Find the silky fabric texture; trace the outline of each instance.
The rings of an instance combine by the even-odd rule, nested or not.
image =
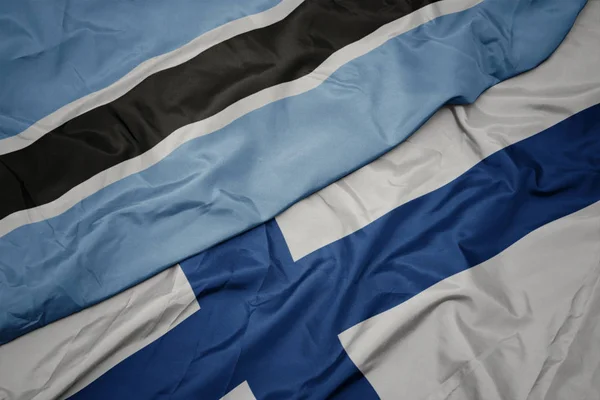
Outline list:
[[[184,273],[179,266],[175,266],[94,306],[32,332],[0,347],[0,400],[27,399],[37,400],[66,398],[96,379],[116,364],[164,335],[199,309],[195,296]]]
[[[538,133],[583,110],[600,102],[600,77],[595,66],[600,64],[600,52],[591,51],[600,40],[600,30],[593,24],[600,19],[597,0],[588,4],[565,40],[546,62],[532,70],[494,86],[482,94],[473,105],[444,107],[434,115],[413,135],[402,144],[371,163],[297,203],[275,218],[283,233],[293,258],[297,260],[318,249],[361,229],[397,207],[440,187],[455,179],[484,158],[508,146]]]
[[[513,353],[510,340],[483,363],[501,375],[495,375],[499,385],[511,382],[505,393],[522,393],[530,384],[532,375],[540,376],[532,398],[557,397],[574,390],[569,398],[575,398],[593,385],[594,380],[587,378],[595,370],[590,365],[598,353],[590,349],[594,341],[594,302],[589,303],[590,316],[578,318],[583,328],[573,343],[558,341],[545,352],[546,341],[539,340],[568,318],[568,307],[579,284],[588,287],[593,284],[585,268],[597,262],[597,228],[599,202],[587,208],[548,224],[528,235],[499,255],[475,267],[474,278],[466,271],[416,295],[418,306],[411,299],[393,309],[412,317],[406,323],[393,324],[401,319],[396,315],[389,317],[385,311],[373,319],[388,325],[393,337],[371,336],[363,331],[369,320],[352,328],[356,345],[367,342],[365,354],[370,365],[366,371],[370,383],[377,389],[380,381],[393,393],[420,394],[450,387],[462,377],[462,382],[453,395],[476,399],[472,391],[489,389],[488,382],[472,381],[478,374],[468,375],[468,369],[480,360],[474,355],[469,359],[463,346],[467,333],[468,343],[494,345],[495,333],[514,329],[528,340],[524,358],[512,363],[510,371],[502,368]],[[530,136],[591,105],[600,102],[600,77],[593,71],[598,56],[587,51],[598,43],[600,32],[596,24],[600,3],[596,1],[586,7],[567,38],[548,62],[532,71],[498,85],[486,92],[473,106],[451,106],[437,113],[433,124],[427,124],[394,151],[316,194],[330,203],[329,211],[339,219],[331,225],[353,225],[365,217],[364,212],[378,209],[377,195],[385,194],[386,207],[412,193],[441,172],[431,161],[433,151],[444,160],[449,159],[451,163],[467,164],[481,156],[485,157],[496,151],[498,146],[506,146]],[[566,367],[559,367],[560,349],[571,348],[587,349],[584,365],[575,364],[566,374],[552,372],[568,368],[571,359],[578,359],[579,354],[570,352],[565,361]],[[449,308],[456,311],[459,321],[469,320],[468,331],[449,337],[448,325],[436,330],[437,325],[451,323]],[[349,190],[350,199],[355,199],[363,208],[354,207],[347,197],[337,200],[323,194],[331,189]],[[392,377],[384,375],[379,381],[367,372],[386,370],[385,355],[397,364],[388,369]],[[443,382],[436,373],[440,365],[448,370],[465,371]],[[293,222],[314,219],[314,209],[305,209]],[[540,373],[539,360],[547,357],[555,366]],[[538,305],[530,310],[524,310],[523,297]],[[426,138],[438,139],[440,147],[432,147]],[[404,182],[399,178],[416,173],[416,179]],[[528,317],[513,316],[515,306]],[[568,339],[573,330],[563,330],[560,337]],[[324,235],[323,229],[305,233],[314,236]],[[502,315],[500,320],[481,318],[481,316]],[[557,75],[563,76],[560,81],[550,79]],[[454,149],[459,152],[462,158],[455,157]],[[361,177],[359,172],[374,172]],[[576,295],[584,299],[584,290]],[[592,389],[589,399],[595,398]],[[555,323],[547,323],[550,316]],[[380,398],[386,394],[378,391]]]
[[[434,3],[384,26],[371,34],[335,53],[311,73],[293,81],[283,83],[258,92],[235,103],[213,116],[185,126],[175,131],[147,152],[105,170],[72,189],[57,200],[11,214],[0,221],[0,237],[22,226],[50,219],[67,211],[86,198],[125,178],[143,171],[162,161],[184,144],[198,138],[221,130],[242,117],[278,101],[307,93],[325,83],[338,70],[347,64],[356,62],[358,58],[380,47],[389,39],[403,34],[440,16],[461,12],[478,4],[483,0],[456,0]],[[97,100],[100,105],[103,100],[110,101],[115,91],[119,93],[131,84],[130,78],[139,80],[139,75],[147,71],[136,71],[105,91],[98,92],[102,98],[88,96],[80,102],[73,103],[48,117],[52,121],[47,121],[50,125],[57,124],[65,118],[77,116],[79,107],[84,110]],[[294,10],[302,1],[296,0],[283,2],[278,6],[262,14],[236,21],[232,26],[243,32],[253,26],[263,26],[283,18]],[[177,61],[184,62],[199,53],[211,43],[219,43],[213,32],[229,31],[228,25],[220,28],[195,40],[180,51],[168,54],[163,60],[172,65],[178,65]],[[8,145],[0,148],[7,154],[26,145],[25,136],[19,135],[1,142]],[[29,145],[44,135],[45,131],[36,125],[27,135],[32,135]],[[161,71],[164,64],[160,60],[157,71]],[[158,65],[151,63],[150,69]]]
[[[444,280],[394,308],[365,321],[342,333],[340,339],[353,362],[363,371],[381,399],[397,399],[399,392],[410,398],[459,400],[550,399],[597,399],[600,388],[600,383],[595,377],[598,372],[600,326],[598,318],[600,264],[600,202],[537,229],[496,256],[479,265]]]
[[[304,0],[283,0],[277,5],[262,12],[246,16],[228,22],[200,35],[187,43],[169,52],[151,58],[142,62],[117,81],[105,87],[77,99],[61,107],[55,111],[45,116],[18,134],[0,140],[0,154],[6,154],[17,151],[30,145],[50,131],[60,126],[66,122],[95,108],[108,103],[117,99],[139,84],[145,79],[158,72],[175,67],[188,61],[204,51],[224,41],[252,30],[259,29],[282,20],[301,4]]]
[[[235,121],[214,134],[204,136],[181,147],[151,168],[113,184],[57,217],[22,227],[0,238],[0,265],[9,279],[0,293],[0,298],[10,311],[0,310],[0,342],[4,342],[104,299],[147,278],[186,257],[272,217],[295,201],[373,159],[408,136],[447,100],[463,102],[472,101],[485,89],[499,80],[535,66],[552,52],[568,31],[584,2],[547,2],[533,5],[519,1],[487,0],[467,10],[443,16],[390,40],[380,47],[344,66],[317,88],[307,93],[270,104]],[[513,34],[510,42],[491,20],[509,21]],[[364,69],[358,90],[339,84],[356,82],[357,67]],[[20,249],[24,240],[30,250],[24,255]],[[45,265],[54,265],[52,272],[46,271]],[[473,41],[474,31],[479,37],[480,41]],[[214,155],[227,155],[225,161]],[[396,62],[376,62],[391,59]]]
[[[112,84],[144,61],[178,48],[198,36],[227,22],[264,11],[279,4],[280,0],[249,0],[242,2],[235,0],[178,0],[167,2],[156,0],[145,1],[93,0],[71,2],[63,0],[49,2],[33,0],[14,1],[2,0],[0,6],[0,85],[3,89],[0,93],[0,140],[17,134],[48,114],[75,100]]]
[[[395,307],[393,298],[389,305],[393,308],[358,324],[339,336],[345,350],[380,398],[399,393],[440,398],[451,391],[450,398],[469,399],[502,397],[542,399],[598,399],[595,375],[598,356],[597,302],[594,275],[600,255],[598,251],[598,202],[588,207],[540,227],[485,262],[441,281]],[[354,199],[355,203],[317,193],[331,206],[326,220],[356,231],[397,207],[456,178],[477,162],[500,149],[539,132],[600,101],[595,49],[598,42],[600,1],[589,1],[566,40],[548,62],[532,71],[491,88],[472,105],[443,108],[434,118],[394,151],[331,186]],[[223,251],[221,260],[199,260],[199,269],[208,265],[202,299],[211,298],[210,281],[213,292],[238,293],[254,279],[241,264],[256,268],[261,241],[250,242],[246,239]],[[68,374],[68,363],[60,363],[60,351],[71,344],[45,332],[86,313],[69,316],[0,348],[0,393],[19,393],[1,379],[7,377],[2,360],[7,360],[6,349],[39,334],[38,347],[52,346],[34,368],[16,371],[23,363],[10,363],[10,372],[27,380],[44,372],[63,382],[81,376],[79,368]],[[201,323],[180,329],[181,347],[172,346],[161,352],[162,346],[177,344],[166,335],[161,343],[153,343],[154,356],[147,358],[137,375],[148,376],[148,365],[157,366],[165,361],[179,371],[176,359],[188,361],[178,350],[196,351],[195,340],[209,341],[214,326],[224,326],[219,315],[230,315],[229,307],[202,307],[209,314]],[[293,249],[287,233],[301,219],[309,226],[324,215],[308,201],[299,202],[309,204],[293,221],[288,220],[284,243],[269,237],[270,258],[275,265],[288,263],[288,255],[277,247]],[[297,225],[300,231],[293,246],[308,235],[318,237],[302,250],[307,254],[331,243],[329,232]],[[313,313],[306,310],[315,302],[310,298],[289,319],[273,315],[288,327],[303,326],[294,320]],[[252,376],[240,377],[245,380],[226,395],[251,394]],[[190,387],[189,380],[205,381],[207,370],[195,369],[183,379],[182,388]],[[326,330],[319,335],[296,335],[306,340],[289,344],[297,346],[319,337],[337,335]],[[131,336],[112,337],[123,347],[148,330],[144,329]],[[85,344],[96,331],[82,328],[75,344]],[[281,354],[280,340],[273,340],[266,351]],[[103,370],[103,363],[85,365],[86,371]],[[94,348],[96,355],[109,351],[102,344]],[[266,389],[258,393],[276,397],[277,391]],[[143,325],[148,327],[163,320],[156,317]],[[313,375],[305,374],[307,386],[314,384]],[[352,390],[340,389],[345,398],[352,398]],[[53,391],[56,381],[49,380],[46,393]],[[110,305],[112,298],[87,311]],[[235,276],[231,279],[220,273],[224,268]],[[292,297],[299,285],[282,294]],[[147,286],[140,284],[129,290],[143,291]],[[319,334],[318,324],[305,324]],[[284,271],[304,268],[302,262]],[[167,392],[143,392],[170,397]],[[141,293],[149,299],[154,298],[152,291]],[[183,374],[170,375],[179,383]],[[246,255],[226,258],[237,251]],[[24,347],[20,354],[27,354],[32,347]],[[435,146],[424,138],[437,139]],[[118,332],[122,325],[110,324]],[[284,352],[288,365],[293,360]],[[142,387],[147,382],[133,379]],[[286,312],[273,307],[273,313]],[[354,380],[364,379],[356,372]],[[196,285],[203,280],[196,274]],[[312,371],[320,370],[318,361]],[[342,237],[348,234],[334,229]],[[52,374],[56,359],[59,364]],[[352,331],[351,341],[345,340]]]
[[[363,399],[378,398],[377,393],[348,357],[337,334],[408,300],[447,278],[485,262],[549,223],[600,201],[598,141],[600,105],[596,105],[532,137],[515,144],[487,158],[449,184],[398,208],[363,229],[309,255],[296,262],[292,261],[280,231],[273,220],[181,263],[202,308],[162,338],[125,360],[73,397],[84,399],[144,399],[164,392],[176,399],[203,397],[218,399],[246,380],[257,398],[322,398]]]
[[[0,219],[14,212],[51,202],[99,172],[144,153],[178,128],[211,116],[237,101],[261,90],[283,82],[291,81],[309,73],[337,50],[371,33],[383,25],[438,0],[376,0],[348,0],[337,2],[318,0],[307,0],[282,21],[267,27],[242,34],[210,48],[186,63],[154,74],[117,100],[94,109],[63,124],[24,149],[0,156],[0,186],[7,189],[0,205]]]

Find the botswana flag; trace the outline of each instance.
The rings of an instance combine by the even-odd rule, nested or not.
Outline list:
[[[0,15],[0,185],[0,399],[381,399],[600,399],[600,93],[600,0],[567,0],[164,0],[3,1]]]

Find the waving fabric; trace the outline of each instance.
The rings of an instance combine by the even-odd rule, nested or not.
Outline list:
[[[417,2],[398,2],[399,18],[334,54],[311,75],[269,88],[237,102],[211,117],[195,121],[194,110],[187,111],[185,103],[170,105],[160,98],[144,97],[146,88],[174,68],[150,77],[117,100],[83,114],[22,149],[2,156],[0,178],[7,194],[2,200],[4,217],[0,222],[0,264],[5,277],[0,295],[0,342],[6,342],[35,328],[101,301],[185,258],[276,215],[297,200],[382,154],[412,133],[439,107],[448,101],[469,102],[494,83],[538,65],[561,42],[584,3],[554,0],[546,2],[451,0],[432,4],[402,18]],[[377,11],[389,16],[390,3],[353,2],[332,3],[341,20],[364,10],[371,31],[384,22],[367,18]],[[178,94],[186,88],[202,93],[187,74],[176,72]],[[255,72],[262,77],[248,52],[244,78],[245,88]],[[162,122],[150,104],[157,101],[173,116]],[[123,140],[115,142],[103,132],[102,123]],[[322,4],[313,0],[295,11],[299,12]],[[282,41],[282,35],[265,33],[266,40]],[[316,41],[317,45],[336,49],[332,41]],[[294,23],[294,12],[279,24]],[[249,46],[263,46],[255,39],[247,38]],[[193,69],[194,59],[179,67]],[[112,118],[93,115],[106,111]],[[184,126],[169,119],[187,121]]]
[[[0,97],[0,276],[0,399],[314,399],[542,399],[595,398],[600,391],[597,381],[600,242],[600,77],[597,73],[600,1],[452,0],[343,1],[315,0],[185,2],[112,5],[91,0],[77,5],[66,3],[36,20],[25,2],[2,9],[0,18],[11,41],[0,49],[0,68],[12,77]],[[137,14],[139,21],[125,21],[122,13]],[[194,24],[190,14],[203,15]]]

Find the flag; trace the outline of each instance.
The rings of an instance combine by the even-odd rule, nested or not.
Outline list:
[[[0,399],[107,399],[428,398],[432,399],[595,398],[600,389],[594,379],[598,362],[596,318],[598,269],[600,82],[597,76],[600,2],[549,0],[333,1],[315,0],[118,3],[91,1],[84,4],[45,5],[47,12],[34,19],[25,2],[7,6],[4,12],[12,44],[2,49],[5,87],[1,100],[0,180],[5,188],[0,211]]]

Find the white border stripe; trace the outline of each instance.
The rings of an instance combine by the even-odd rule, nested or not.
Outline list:
[[[302,0],[283,0],[278,5],[266,11],[229,22],[201,35],[187,44],[168,53],[146,60],[118,81],[103,89],[90,94],[62,107],[53,113],[43,118],[19,134],[5,139],[0,140],[0,155],[16,151],[28,146],[39,139],[47,133],[68,121],[90,110],[113,101],[129,91],[149,76],[158,72],[184,63],[211,47],[240,34],[273,24],[285,18],[304,1]]]
[[[179,266],[175,266],[103,302],[36,330],[0,347],[0,398],[8,400],[39,400],[65,398],[79,391],[118,363],[165,334],[199,309],[194,293],[185,275]]]
[[[204,135],[217,131],[242,116],[278,100],[307,92],[317,87],[340,67],[380,46],[390,39],[408,31],[440,16],[463,11],[478,4],[484,0],[446,0],[427,6],[411,14],[385,25],[370,35],[338,51],[331,56],[312,73],[294,81],[281,84],[260,91],[233,104],[222,111],[204,120],[180,128],[147,152],[103,171],[69,191],[55,201],[30,209],[16,212],[0,220],[0,237],[21,226],[54,217],[64,212],[82,200],[107,186],[124,178],[148,168],[162,160],[184,143]]]
[[[580,111],[600,102],[600,75],[597,67],[600,63],[600,52],[595,51],[600,40],[600,31],[594,27],[600,17],[598,2],[593,0],[584,10],[566,39],[548,61],[531,71],[492,87],[472,105],[447,107],[440,110],[419,130],[404,142],[379,159],[292,206],[276,218],[291,252],[293,259],[297,260],[314,251],[355,232],[399,206],[445,185],[491,154],[541,131]]]
[[[597,311],[600,302],[600,201],[580,211],[546,225],[528,235],[495,257],[479,265],[444,280],[396,307],[356,325],[338,336],[352,360],[364,374],[382,399],[397,399],[399,394],[406,398],[459,400],[466,399],[506,399],[545,398],[551,384],[560,375],[562,361],[574,351],[571,345],[583,324],[592,323],[596,333],[586,333],[581,344],[590,351],[585,356],[573,354],[581,362],[565,372],[579,387],[565,398],[579,399],[594,384],[593,373],[599,357]]]

